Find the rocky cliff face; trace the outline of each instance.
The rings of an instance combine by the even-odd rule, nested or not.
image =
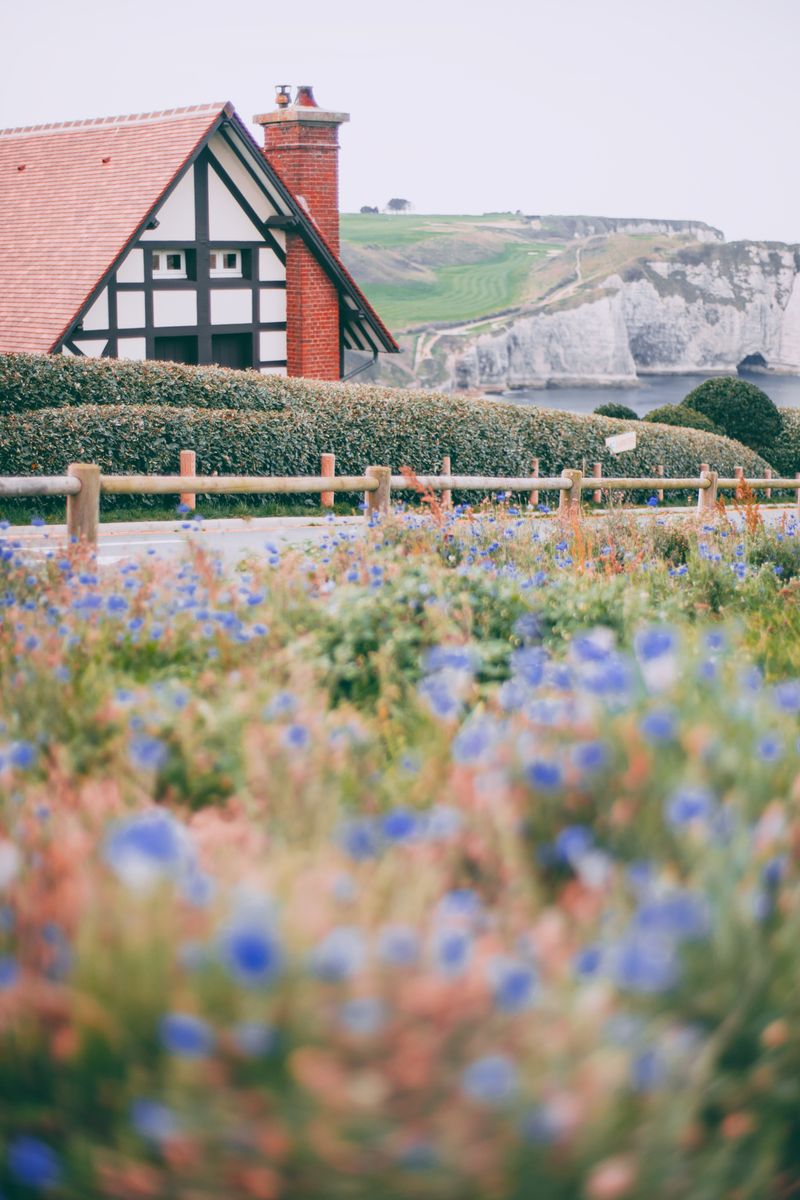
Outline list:
[[[451,375],[456,386],[498,389],[574,384],[633,382],[638,373],[733,372],[745,358],[775,372],[800,374],[800,246],[749,242],[720,243],[715,241],[682,248],[666,259],[638,261],[601,282],[574,289],[568,297],[507,320],[499,329],[471,339],[451,356]]]

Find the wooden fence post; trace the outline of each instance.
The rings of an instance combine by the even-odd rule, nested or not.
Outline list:
[[[441,493],[441,504],[443,508],[448,509],[452,508],[452,493],[450,489],[443,489]],[[442,474],[448,477],[451,473],[451,456],[445,455],[442,461]]]
[[[738,480],[744,480],[744,468],[741,466],[734,466],[734,477]],[[743,490],[738,484],[735,491],[735,498],[737,501],[743,499]]]
[[[196,473],[196,452],[192,450],[181,450],[179,455],[180,465],[180,474],[183,476],[194,476]],[[196,506],[196,493],[180,493],[180,504],[191,510],[195,510]]]
[[[593,466],[592,473],[593,477],[598,479],[602,477],[602,463],[595,463]],[[602,492],[600,488],[596,488],[593,492],[593,502],[599,505],[602,501]]]
[[[365,473],[368,477],[377,479],[379,488],[366,492],[366,498],[367,507],[366,512],[367,519],[371,521],[376,517],[385,517],[390,513],[391,491],[391,468],[387,466],[369,466]]]
[[[331,453],[323,453],[320,458],[321,466],[321,476],[328,478],[335,476],[335,455]],[[320,494],[321,506],[326,508],[330,508],[334,506],[334,493],[331,491],[325,491]]]
[[[79,480],[81,487],[78,493],[67,496],[66,512],[68,536],[72,540],[85,541],[91,548],[96,549],[98,536],[100,492],[100,467],[93,464],[69,464],[67,475]]]
[[[710,514],[715,511],[717,500],[717,481],[718,477],[717,472],[709,470],[704,463],[701,468],[701,480],[708,480],[710,484],[706,487],[700,487],[698,494],[698,512]]]
[[[569,469],[564,469],[561,474],[563,479],[570,482],[570,487],[561,489],[559,493],[559,509],[563,515],[577,515],[580,511],[583,478],[581,470]]]
[[[537,507],[539,503],[539,491],[535,489],[530,492],[529,501],[530,506]],[[532,460],[531,469],[531,477],[539,477],[539,458],[535,456]]]
[[[655,470],[656,476],[663,478],[665,473],[665,469],[663,464],[658,464]],[[664,502],[664,492],[663,488],[656,491],[657,498],[660,502]]]
[[[772,468],[768,467],[765,470],[765,479],[773,479],[773,472]],[[765,489],[765,496],[768,500],[772,498],[772,488],[769,487]]]

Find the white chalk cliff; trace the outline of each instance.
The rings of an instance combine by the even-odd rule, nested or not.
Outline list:
[[[681,248],[665,260],[639,260],[620,273],[575,290],[566,300],[510,316],[496,330],[467,339],[451,356],[450,369],[455,386],[497,390],[554,385],[633,382],[638,374],[656,373],[733,372],[746,358],[774,372],[800,374],[800,247],[774,243],[712,241]]]

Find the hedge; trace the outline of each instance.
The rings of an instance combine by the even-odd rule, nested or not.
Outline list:
[[[699,429],[711,433],[719,433],[723,432],[703,413],[694,410],[682,404],[667,404],[652,410],[643,417],[645,421],[682,427]]]
[[[750,451],[722,437],[651,424],[640,428],[637,449],[618,459],[605,450],[604,437],[619,430],[620,423],[611,419],[583,417],[507,404],[447,399],[421,393],[398,397],[393,403],[366,397],[354,388],[353,395],[327,399],[316,406],[276,413],[234,412],[171,407],[87,405],[69,409],[48,409],[6,416],[0,432],[0,474],[61,474],[71,461],[93,461],[110,473],[175,473],[180,448],[195,449],[201,473],[288,475],[318,473],[321,452],[336,453],[338,473],[360,473],[369,464],[388,464],[396,471],[407,464],[420,473],[439,471],[443,454],[449,453],[455,473],[527,475],[533,456],[539,456],[542,475],[558,474],[563,467],[602,463],[604,474],[653,475],[656,465],[663,462],[667,476],[696,475],[701,461],[730,476],[738,463],[749,473],[762,472],[766,464]]]
[[[800,471],[800,408],[780,408],[779,412],[781,417],[781,432],[770,455],[770,460],[775,468],[784,476],[793,476]]]

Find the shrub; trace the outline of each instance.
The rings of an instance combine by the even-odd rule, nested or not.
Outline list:
[[[792,476],[800,470],[800,409],[790,408],[779,409],[781,420],[781,432],[770,454],[770,460],[772,464],[782,475]]]
[[[781,419],[779,411],[768,395],[755,385],[737,377],[710,378],[683,398],[683,404],[705,415],[727,436],[738,440],[761,453],[768,454],[779,438],[781,431]]]
[[[617,419],[632,420],[639,420],[638,414],[629,407],[619,403],[614,402],[610,402],[599,406],[593,410],[594,415],[604,416]]]
[[[645,415],[644,420],[650,422],[699,429],[711,433],[722,433],[712,420],[703,413],[692,409],[683,404],[673,405],[668,404],[655,409]]]

